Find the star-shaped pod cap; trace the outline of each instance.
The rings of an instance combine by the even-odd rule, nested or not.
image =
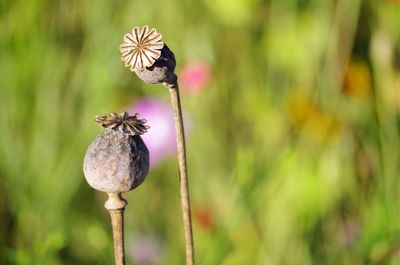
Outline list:
[[[118,131],[131,135],[141,135],[145,133],[149,128],[149,126],[144,124],[147,122],[145,119],[138,119],[138,113],[134,114],[133,116],[129,116],[128,112],[124,112],[119,115],[112,113],[108,115],[98,116],[95,119],[98,124],[105,128],[109,128]]]
[[[134,27],[131,33],[126,33],[123,38],[123,42],[120,46],[121,55],[121,59],[125,64],[131,71],[142,70],[153,65],[156,60],[161,56],[161,50],[165,44],[162,41],[162,35],[155,30],[154,28],[150,29],[146,24],[141,30],[139,27]]]
[[[154,84],[159,83],[163,83],[169,87],[173,87],[177,85],[177,78],[174,72],[175,70],[176,63],[174,54],[162,40],[162,36],[154,28],[150,30],[148,26],[144,26],[141,30],[139,27],[134,27],[131,33],[126,33],[123,38],[124,42],[120,45],[121,59],[130,70],[136,73],[138,77],[146,83]]]

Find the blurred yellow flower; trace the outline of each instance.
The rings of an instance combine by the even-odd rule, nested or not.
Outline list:
[[[343,85],[343,92],[348,95],[353,96],[359,97],[368,96],[372,90],[371,77],[370,72],[368,67],[365,63],[353,60],[350,60],[349,64],[345,73]]]
[[[337,118],[330,114],[325,112],[321,107],[317,106],[307,97],[303,95],[296,95],[289,101],[288,114],[289,120],[291,121],[292,125],[300,134],[312,139],[318,143],[323,143],[331,138],[338,132],[340,128],[340,124]]]

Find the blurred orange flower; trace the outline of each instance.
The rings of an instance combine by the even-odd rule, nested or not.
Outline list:
[[[354,60],[350,60],[349,64],[345,73],[343,84],[343,92],[348,95],[352,96],[361,97],[367,96],[371,93],[372,89],[371,78],[370,71],[366,63]]]
[[[201,228],[206,230],[208,229],[212,229],[214,226],[214,215],[209,207],[205,206],[201,206],[201,207],[195,210],[194,215],[195,222],[198,223]]]

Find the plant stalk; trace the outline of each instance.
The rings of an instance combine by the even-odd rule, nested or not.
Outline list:
[[[122,197],[120,193],[108,193],[109,197],[105,204],[105,207],[108,211],[110,213],[112,225],[113,237],[114,247],[115,265],[125,265],[124,242],[124,214],[125,206],[127,205],[127,201]]]
[[[179,91],[178,84],[176,83],[172,86],[164,84],[169,90],[170,94],[174,117],[176,133],[178,160],[179,169],[180,177],[180,189],[181,203],[183,218],[184,229],[185,239],[186,261],[186,265],[194,265],[194,248],[192,227],[191,214],[189,192],[189,186],[187,169],[186,156],[186,151],[184,131],[183,120]]]

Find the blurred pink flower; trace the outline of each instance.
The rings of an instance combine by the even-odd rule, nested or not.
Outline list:
[[[176,149],[174,124],[173,115],[169,105],[164,102],[155,99],[143,98],[136,102],[128,111],[130,114],[139,113],[139,118],[147,120],[147,124],[150,128],[147,133],[143,134],[142,138],[149,150],[150,158],[150,166],[153,167],[159,164],[162,159],[167,155],[173,153]]]
[[[163,245],[161,241],[158,237],[151,235],[141,234],[143,235],[133,235],[128,238],[128,255],[133,264],[140,265],[151,265],[160,264],[163,258],[164,253],[164,249]]]
[[[188,91],[192,92],[196,92],[201,90],[205,88],[208,84],[211,78],[211,70],[209,65],[204,62],[200,61],[194,61],[186,64],[179,75],[182,89]]]
[[[149,130],[141,136],[149,151],[150,157],[150,167],[155,167],[168,155],[176,152],[176,139],[173,115],[171,108],[166,102],[153,98],[141,98],[128,109],[129,114],[139,113],[139,118],[148,120],[146,124],[150,126]],[[190,120],[186,119],[184,114],[185,129],[188,132],[190,128]]]

